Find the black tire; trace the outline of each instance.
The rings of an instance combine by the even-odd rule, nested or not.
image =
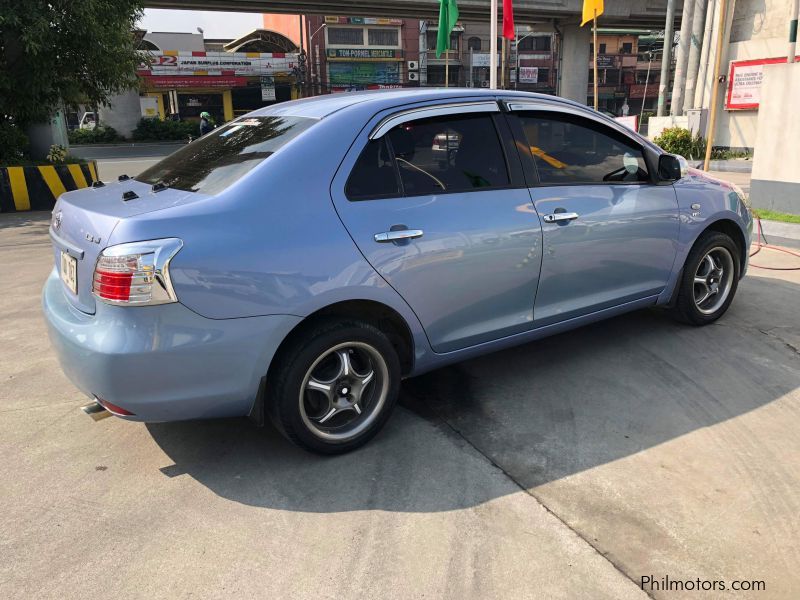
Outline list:
[[[692,325],[701,326],[714,322],[726,312],[733,300],[738,287],[741,271],[741,251],[733,240],[726,234],[714,231],[707,231],[700,236],[687,257],[679,284],[676,301],[672,313],[678,320]],[[723,297],[708,296],[704,303],[697,300],[714,287],[714,272],[710,271],[710,276],[706,278],[706,284],[696,282],[696,278],[703,278],[709,255],[712,257],[711,264],[716,262],[725,267],[719,271],[723,274],[717,278],[715,294],[725,293]],[[729,255],[731,264],[725,264]]]
[[[307,450],[322,454],[341,454],[362,446],[378,433],[388,419],[397,401],[401,378],[400,362],[396,350],[383,332],[370,323],[356,319],[327,319],[308,326],[277,358],[267,387],[266,404],[267,413],[279,431],[293,443]],[[316,377],[323,370],[333,373],[334,361],[338,361],[337,374],[330,382],[331,392],[323,392],[307,384],[327,383],[330,377]],[[321,421],[327,413],[326,407],[335,411],[328,421]],[[370,371],[373,375],[369,382],[360,386]],[[352,425],[338,425],[352,419]],[[356,387],[360,391],[355,399]]]

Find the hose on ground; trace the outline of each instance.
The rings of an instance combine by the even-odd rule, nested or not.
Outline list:
[[[751,258],[757,254],[763,249],[766,249],[781,252],[800,258],[800,253],[795,252],[787,249],[774,246],[769,244],[764,234],[760,218],[756,215],[754,215],[757,223],[757,232],[756,249],[750,255]],[[800,267],[772,267],[754,264],[751,261],[750,267],[768,270],[781,271],[791,271],[800,270]]]

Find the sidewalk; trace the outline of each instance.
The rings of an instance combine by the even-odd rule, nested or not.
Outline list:
[[[710,171],[717,171],[731,173],[745,173],[749,174],[752,170],[752,166],[753,162],[752,159],[739,159],[717,160],[711,160],[709,164]],[[703,167],[703,161],[690,160],[689,162],[691,167],[702,169]]]

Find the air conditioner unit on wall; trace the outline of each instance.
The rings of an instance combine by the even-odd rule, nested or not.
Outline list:
[[[407,67],[408,71],[415,71],[419,69],[419,63],[420,62],[411,60],[412,61],[407,61]]]
[[[419,74],[416,72],[409,72],[408,75],[408,80],[411,81],[418,81],[419,79]]]
[[[481,87],[486,88],[490,87],[489,86],[489,81],[482,81],[481,83]]]

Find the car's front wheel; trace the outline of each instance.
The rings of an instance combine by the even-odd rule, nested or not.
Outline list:
[[[400,383],[400,364],[397,353],[386,335],[370,323],[350,319],[325,321],[306,329],[278,358],[266,400],[272,421],[289,440],[308,450],[326,454],[344,453],[361,446],[374,436],[386,422],[396,402]]]
[[[696,325],[703,325],[713,322],[725,313],[733,300],[737,289],[741,271],[738,246],[728,235],[720,232],[708,231],[700,237],[688,255],[683,271],[674,310],[677,317],[685,322]]]

